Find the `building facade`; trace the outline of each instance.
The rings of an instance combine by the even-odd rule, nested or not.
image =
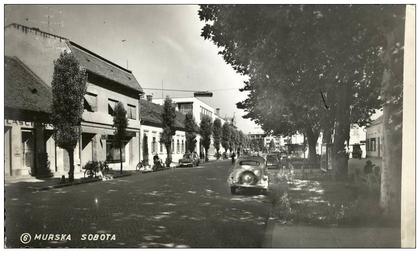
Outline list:
[[[142,90],[132,72],[119,66],[79,45],[65,38],[18,24],[11,24],[5,28],[5,55],[19,60],[46,86],[51,94],[51,84],[54,68],[54,61],[65,51],[72,53],[87,72],[87,92],[84,99],[84,106],[85,110],[82,115],[81,136],[74,152],[75,168],[75,175],[82,170],[83,166],[89,161],[108,161],[110,168],[118,169],[120,160],[119,150],[114,148],[113,139],[114,130],[113,123],[114,108],[118,102],[122,102],[127,111],[129,123],[127,129],[128,133],[122,155],[123,163],[123,169],[135,169],[140,159],[140,146],[141,142],[140,131],[140,116],[139,101]],[[48,155],[51,170],[55,173],[63,173],[69,169],[67,152],[57,146],[49,131],[44,152]],[[43,124],[48,129],[48,124]]]
[[[176,110],[183,114],[192,113],[198,127],[200,123],[203,116],[209,116],[214,123],[214,119],[220,119],[222,126],[226,121],[226,119],[222,118],[220,114],[220,109],[212,107],[199,99],[194,97],[190,98],[172,98],[172,100],[176,106]],[[204,152],[204,148],[201,145],[201,136],[197,134],[196,152],[203,156]],[[216,152],[216,150],[213,143],[213,139],[212,138],[208,152],[208,157],[213,159]],[[152,102],[159,104],[163,104],[164,99],[153,99]],[[228,151],[221,146],[220,146],[220,152]]]
[[[163,131],[162,124],[162,116],[163,106],[153,103],[149,100],[140,99],[140,107],[142,115],[141,120],[141,137],[142,141],[141,156],[141,160],[152,166],[153,164],[153,158],[156,154],[164,163],[167,157],[167,151],[165,146],[161,140]],[[175,166],[186,151],[186,142],[184,124],[185,115],[177,111],[176,113],[175,124],[176,132],[172,139],[171,147],[172,161]]]
[[[366,128],[366,157],[372,157],[381,158],[382,156],[382,148],[381,150],[383,139],[383,134],[382,130],[383,124],[382,122],[383,116],[381,116],[374,120],[371,125]]]

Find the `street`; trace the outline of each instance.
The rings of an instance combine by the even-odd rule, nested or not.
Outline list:
[[[17,184],[5,187],[5,199],[6,218],[5,227],[6,247],[261,247],[271,204],[267,196],[244,192],[238,195],[231,195],[226,182],[231,161],[219,161],[192,168],[179,168],[153,173],[130,176],[103,182],[79,185],[38,192]],[[35,240],[35,234],[63,234],[71,236],[71,240],[55,240]],[[29,233],[32,239],[29,243],[23,244],[20,237],[22,233]],[[110,234],[105,240],[95,239],[94,234]],[[90,233],[92,240],[87,240]]]

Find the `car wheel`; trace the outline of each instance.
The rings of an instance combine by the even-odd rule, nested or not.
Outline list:
[[[236,194],[237,188],[235,187],[230,187],[231,194]]]
[[[268,189],[261,189],[261,194],[263,195],[267,195],[268,193]]]

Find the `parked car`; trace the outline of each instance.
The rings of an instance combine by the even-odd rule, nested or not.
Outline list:
[[[198,166],[200,162],[200,160],[197,153],[187,153],[185,154],[184,154],[182,159],[179,160],[179,165],[180,167],[185,166],[189,166],[191,167]]]
[[[266,157],[266,165],[268,169],[279,169],[280,165],[279,159],[278,158],[276,154],[268,154]]]
[[[244,188],[254,188],[262,190],[263,193],[266,194],[268,190],[268,178],[266,170],[266,162],[264,158],[257,156],[242,156],[237,159],[235,163],[231,169],[228,179],[228,184],[230,188],[232,194],[236,194],[237,189]]]

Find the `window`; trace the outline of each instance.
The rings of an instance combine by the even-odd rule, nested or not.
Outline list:
[[[185,151],[184,144],[184,140],[182,140],[181,143],[181,152],[184,153]]]
[[[179,111],[184,114],[185,114],[189,113],[193,111],[193,104],[191,103],[179,103],[178,106]]]
[[[129,119],[135,119],[133,120],[137,119],[136,116],[137,118],[136,111],[136,107],[137,106],[133,105],[128,104],[127,113],[128,120]]]
[[[172,139],[171,144],[171,152],[173,155],[174,151],[174,139]]]
[[[123,163],[124,161],[125,163],[125,151],[124,146],[123,146],[121,154],[123,155],[121,157],[120,154],[120,150],[118,146],[117,147],[114,141],[112,135],[108,135],[108,137],[106,141],[106,161],[111,162],[120,162],[122,158]],[[125,145],[127,142],[124,143],[124,144]]]
[[[177,141],[177,145],[176,152],[179,153],[180,151],[180,143],[178,138]]]
[[[164,152],[163,151],[163,144],[161,140],[162,140],[162,133],[160,133],[160,153]]]
[[[95,94],[90,93],[86,93],[84,97],[84,109],[89,112],[93,112],[97,111],[97,95]]]
[[[157,148],[156,145],[157,141],[156,143],[156,137],[153,137],[152,140],[152,153],[156,153]]]
[[[372,151],[376,151],[376,138],[372,138],[371,141],[371,147]]]
[[[207,116],[211,117],[212,116],[212,112],[203,107],[200,107],[200,118],[204,117],[202,116]]]
[[[112,99],[108,99],[108,114],[112,115],[110,116],[115,116],[115,108],[118,102],[118,101]]]

